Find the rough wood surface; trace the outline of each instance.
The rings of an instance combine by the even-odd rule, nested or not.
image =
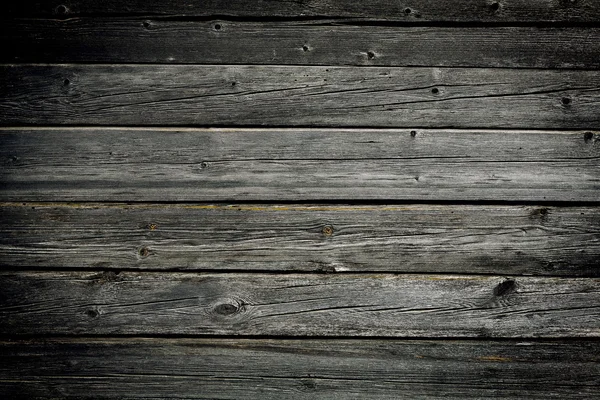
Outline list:
[[[103,272],[1,272],[0,277],[0,335],[82,334],[109,334],[246,335],[443,337],[559,338],[564,337],[600,337],[600,278],[556,278],[522,277],[511,279],[495,276],[356,274],[227,274]]]
[[[418,205],[387,206],[221,205],[165,205],[0,203],[0,266],[7,268],[29,267],[42,268],[81,268],[175,270],[313,271],[318,272],[367,271],[563,275],[600,276],[600,209],[592,207],[452,206]]]
[[[557,129],[596,129],[600,122],[598,95],[600,88],[600,75],[597,71],[434,68],[265,66],[130,65],[5,65],[0,67],[0,124],[167,125],[238,126],[242,125],[285,126],[439,127]]]
[[[332,65],[480,67],[600,68],[600,29],[575,27],[553,28],[525,27],[424,27],[366,26],[358,24],[322,21],[248,22],[222,20],[186,21],[138,17],[128,18],[45,20],[15,20],[3,22],[4,40],[12,44],[10,48],[0,53],[0,62],[76,62],[133,63],[252,64]]]
[[[401,1],[383,0],[356,1],[348,0],[303,0],[291,1],[245,0],[228,1],[214,0],[193,1],[167,0],[158,1],[140,0],[107,0],[100,2],[93,0],[54,0],[46,1],[25,0],[17,2],[9,2],[4,5],[4,13],[8,16],[48,16],[65,18],[83,15],[152,15],[206,17],[221,15],[238,17],[281,18],[323,17],[330,18],[354,18],[362,20],[413,22],[433,21],[456,22],[536,22],[543,21],[556,22],[575,21],[596,22],[600,21],[600,8],[595,0],[454,0],[450,1],[428,0],[405,0]]]
[[[59,201],[274,201],[371,199],[422,200],[597,201],[600,188],[600,135],[596,132],[437,130],[409,129],[404,130],[318,129],[69,129],[8,128],[0,130],[0,155],[3,165],[0,175],[0,200]]]
[[[45,340],[0,342],[0,353],[4,359],[0,366],[0,391],[10,398],[117,398],[277,399],[319,399],[323,398],[390,399],[406,398],[415,399],[587,399],[594,398],[600,390],[600,356],[597,343],[576,341],[566,342],[538,342],[351,340],[135,339],[55,339]]]

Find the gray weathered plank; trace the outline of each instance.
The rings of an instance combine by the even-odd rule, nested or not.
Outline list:
[[[0,266],[7,268],[29,267],[42,268],[128,268],[158,270],[211,270],[361,272],[367,271],[513,274],[536,274],[600,276],[600,209],[593,207],[452,206],[418,205],[389,206],[219,205],[165,205],[0,203]]]
[[[144,0],[105,0],[101,2],[94,0],[57,0],[45,1],[23,0],[16,2],[8,2],[4,7],[4,14],[10,16],[35,16],[70,17],[84,15],[148,15],[210,17],[217,15],[223,15],[239,17],[283,17],[294,18],[311,17],[356,18],[362,20],[414,22],[431,21],[462,22],[532,22],[547,21],[554,22],[575,21],[596,22],[600,20],[600,8],[594,0],[456,0],[449,1],[429,0],[405,0],[401,1],[383,0],[356,1],[348,0],[305,0],[291,1],[245,0],[228,1],[214,0],[193,1],[167,0],[158,1]]]
[[[0,174],[0,199],[4,201],[22,200],[38,201],[274,201],[370,199],[424,200],[598,201],[600,190],[599,136],[596,132],[441,130],[412,129],[400,130],[346,129],[191,129],[8,128],[0,130],[0,158],[4,164]]]
[[[596,71],[570,70],[516,70],[512,69],[363,67],[143,65],[97,65],[5,65],[0,67],[0,124],[165,125],[235,125],[405,127],[454,127],[574,129],[596,129],[600,121],[598,94],[600,87],[600,73]]]
[[[489,337],[522,338],[600,337],[600,278],[558,278],[520,277],[515,279],[493,276],[354,274],[229,274],[101,272],[1,272],[0,277],[0,335],[80,334],[109,334],[256,335],[438,337]]]
[[[11,47],[0,53],[0,62],[64,62],[145,63],[334,65],[488,67],[563,68],[600,68],[600,29],[575,27],[557,28],[521,27],[401,27],[328,24],[324,21],[248,22],[220,20],[198,21],[164,20],[153,18],[124,18],[48,20],[12,20],[3,22],[4,40],[11,42]]]
[[[318,399],[322,398],[399,399],[448,399],[588,399],[596,397],[600,390],[600,356],[597,343],[583,341],[549,342],[346,340],[141,339],[52,339],[42,340],[0,342],[0,391],[10,398],[164,398],[257,399]]]

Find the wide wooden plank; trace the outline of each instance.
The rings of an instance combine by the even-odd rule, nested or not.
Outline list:
[[[80,334],[109,334],[248,335],[437,337],[488,337],[523,338],[600,337],[600,278],[557,278],[523,277],[512,279],[497,276],[325,274],[227,274],[106,272],[102,273],[74,272],[1,272],[0,277],[0,335]]]
[[[405,205],[399,206],[209,205],[165,205],[0,203],[0,266],[7,267],[133,269],[166,270],[234,270],[267,271],[362,272],[366,271],[568,275],[600,276],[600,210],[596,207],[468,206]]]
[[[197,21],[165,20],[153,18],[136,17],[132,18],[99,18],[56,20],[11,20],[2,22],[4,40],[12,44],[10,48],[0,53],[0,62],[63,62],[237,64],[416,66],[479,67],[600,68],[600,28],[480,27],[424,27],[368,26],[350,23],[344,24],[322,21],[248,22],[221,20]]]
[[[404,129],[400,130],[352,129],[193,129],[8,128],[0,130],[0,157],[4,164],[0,174],[0,200],[57,201],[274,201],[372,199],[415,200],[598,201],[600,191],[599,134],[592,131],[505,131]]]
[[[596,129],[600,121],[598,94],[600,87],[600,75],[597,71],[557,70],[467,69],[357,67],[225,66],[171,65],[5,65],[0,67],[0,124],[165,125],[235,125],[405,127],[454,127],[576,129]]]
[[[325,17],[356,18],[363,20],[413,22],[429,21],[468,22],[492,21],[505,22],[574,21],[597,22],[600,18],[600,8],[595,0],[504,0],[500,1],[488,0],[455,0],[443,2],[436,0],[404,0],[400,2],[389,0],[354,1],[350,0],[303,0],[291,1],[245,0],[227,1],[213,0],[193,1],[167,0],[159,1],[137,0],[107,0],[100,2],[93,0],[58,0],[44,1],[24,0],[17,2],[9,2],[4,7],[4,15],[70,17],[84,15],[152,15],[206,17],[221,15],[240,17],[286,17],[291,18],[314,17]]]
[[[109,399],[136,398],[293,399],[338,398],[387,399],[409,398],[414,399],[464,398],[483,399],[587,399],[594,398],[600,390],[600,363],[597,343],[581,341],[559,342],[504,342],[484,341],[318,340],[140,339],[54,339],[44,340],[0,342],[0,352],[4,361],[0,364],[0,391],[10,398],[96,398]]]

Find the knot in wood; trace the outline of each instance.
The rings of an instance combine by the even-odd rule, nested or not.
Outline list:
[[[150,252],[148,248],[146,247],[142,247],[139,251],[139,255],[144,258],[149,256]]]
[[[494,289],[494,295],[497,296],[504,296],[514,292],[516,289],[516,281],[513,279],[508,279],[497,285]]]
[[[334,231],[334,228],[330,225],[325,225],[322,229],[322,231],[323,235],[328,236],[329,236],[333,235]]]
[[[219,304],[214,308],[214,312],[219,315],[228,316],[232,315],[240,311],[241,307],[238,307],[240,306],[229,303],[221,303],[223,304]]]

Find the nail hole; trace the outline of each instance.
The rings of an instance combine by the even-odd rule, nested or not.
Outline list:
[[[56,8],[56,12],[59,14],[63,14],[63,15],[67,13],[68,12],[68,8],[64,5],[60,5]]]
[[[222,28],[221,24],[215,24],[214,27],[215,30],[220,30]]]
[[[206,162],[201,162],[200,164],[200,168],[203,169],[207,168],[208,167],[208,163]]]
[[[303,45],[302,48],[304,52],[305,52],[309,51],[309,47],[307,45]]]
[[[563,97],[561,100],[562,104],[566,106],[567,105],[571,104],[571,99],[567,97]]]
[[[417,133],[417,132],[413,130],[413,131],[410,132],[411,137],[414,137],[412,138],[416,137]]]
[[[236,82],[232,82],[231,84],[232,88],[234,86],[236,86]]]
[[[594,135],[592,132],[585,132],[584,134],[584,138],[585,142],[587,142],[593,139]]]
[[[333,226],[327,225],[322,228],[322,233],[326,236],[331,236],[334,232]]]
[[[432,94],[437,94],[439,93],[439,89],[437,88],[432,88],[431,91]]]
[[[490,9],[493,11],[498,11],[500,7],[500,4],[497,2],[495,2],[490,5]]]
[[[404,13],[407,15],[412,13],[412,10],[410,8],[406,8],[405,10],[404,8]]]
[[[373,59],[375,56],[374,52],[370,51],[369,52],[368,50],[367,55],[369,59]]]

